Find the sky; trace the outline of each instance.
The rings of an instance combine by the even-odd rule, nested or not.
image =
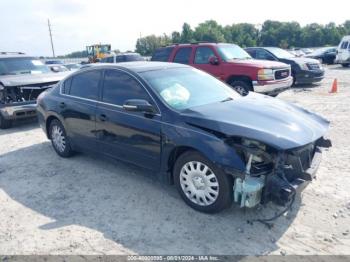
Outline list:
[[[108,43],[112,45],[112,49],[118,49],[122,51],[134,50],[137,38],[151,34],[159,35],[165,33],[169,34],[174,31],[180,31],[184,22],[189,23],[192,28],[209,19],[213,19],[222,25],[245,22],[256,24],[262,24],[266,19],[282,21],[296,21],[303,25],[315,22],[322,24],[333,22],[340,25],[346,20],[350,20],[350,0],[342,0],[325,1],[319,0],[295,0],[291,1],[271,0],[217,0],[213,1],[201,0],[178,0],[174,1],[160,0],[43,0],[0,0],[0,51],[20,51],[37,56],[48,56],[52,54],[48,29],[47,18],[51,21],[54,46],[56,55],[63,55],[75,51],[85,50],[85,46],[97,43]]]

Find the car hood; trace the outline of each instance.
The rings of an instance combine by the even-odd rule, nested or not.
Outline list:
[[[281,149],[285,150],[305,145],[312,142],[325,135],[329,126],[329,122],[320,116],[287,102],[274,98],[258,94],[251,93],[247,96],[229,101],[210,104],[185,110],[181,113],[183,118],[186,123],[201,129],[205,131],[219,133],[229,137],[234,136],[244,137],[260,141],[277,149]]]
[[[34,74],[30,74],[12,75],[0,76],[0,82],[5,86],[21,86],[37,84],[41,84],[48,83],[57,82],[61,80],[69,74],[72,72],[67,71],[69,72],[53,73]]]
[[[228,63],[232,63],[239,64],[243,66],[252,66],[260,68],[270,68],[272,69],[283,68],[287,67],[287,65],[283,63],[275,61],[264,60],[252,59],[248,59],[244,60],[236,60],[228,61]]]
[[[309,63],[311,64],[318,63],[320,62],[318,60],[306,57],[292,57],[294,58],[282,59],[281,60],[282,62],[289,61],[287,60],[294,62],[298,64],[302,64]]]

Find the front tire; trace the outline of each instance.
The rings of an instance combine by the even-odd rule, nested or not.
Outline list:
[[[233,89],[243,96],[244,96],[248,95],[250,91],[254,91],[253,90],[250,84],[244,81],[236,80],[234,80],[229,83],[229,84]]]
[[[0,129],[7,129],[12,127],[12,120],[8,120],[3,117],[1,113],[0,114]]]
[[[66,132],[62,124],[59,120],[55,119],[50,123],[49,132],[49,136],[51,140],[53,148],[59,156],[66,158],[71,156],[73,153],[69,140],[69,139],[66,134]]]
[[[177,160],[174,167],[174,177],[176,188],[185,202],[190,206],[196,210],[207,213],[215,213],[229,207],[232,203],[233,187],[232,180],[221,170],[210,161],[197,152],[193,151],[188,151],[180,156]]]

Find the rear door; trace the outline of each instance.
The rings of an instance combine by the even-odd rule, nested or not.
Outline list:
[[[173,62],[175,63],[186,64],[190,64],[191,57],[192,53],[192,47],[181,47],[177,49],[173,58]]]
[[[160,114],[148,115],[141,112],[132,112],[124,110],[123,105],[127,99],[143,99],[156,106],[153,100],[140,82],[135,77],[124,71],[116,69],[109,69],[105,71],[101,97],[101,101],[97,108],[96,131],[99,150],[107,155],[151,169],[158,170],[160,166],[161,140],[160,135],[161,129]]]
[[[96,128],[96,117],[95,117],[100,84],[102,79],[102,70],[96,70],[92,70],[77,74],[67,79],[64,83],[61,92],[65,99],[59,102],[59,113],[63,116],[67,132],[70,138],[75,145],[86,148],[95,148],[96,144],[96,138],[95,134]]]
[[[222,71],[222,66],[219,65],[221,64],[214,65],[208,62],[211,57],[216,57],[220,59],[213,48],[208,46],[197,46],[195,50],[192,67],[193,66],[198,69],[202,70],[220,79],[224,79],[224,77]]]

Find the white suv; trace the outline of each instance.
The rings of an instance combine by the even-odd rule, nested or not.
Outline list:
[[[350,35],[348,36],[344,36],[339,45],[337,51],[336,63],[342,64],[343,67],[348,67],[350,64]]]

